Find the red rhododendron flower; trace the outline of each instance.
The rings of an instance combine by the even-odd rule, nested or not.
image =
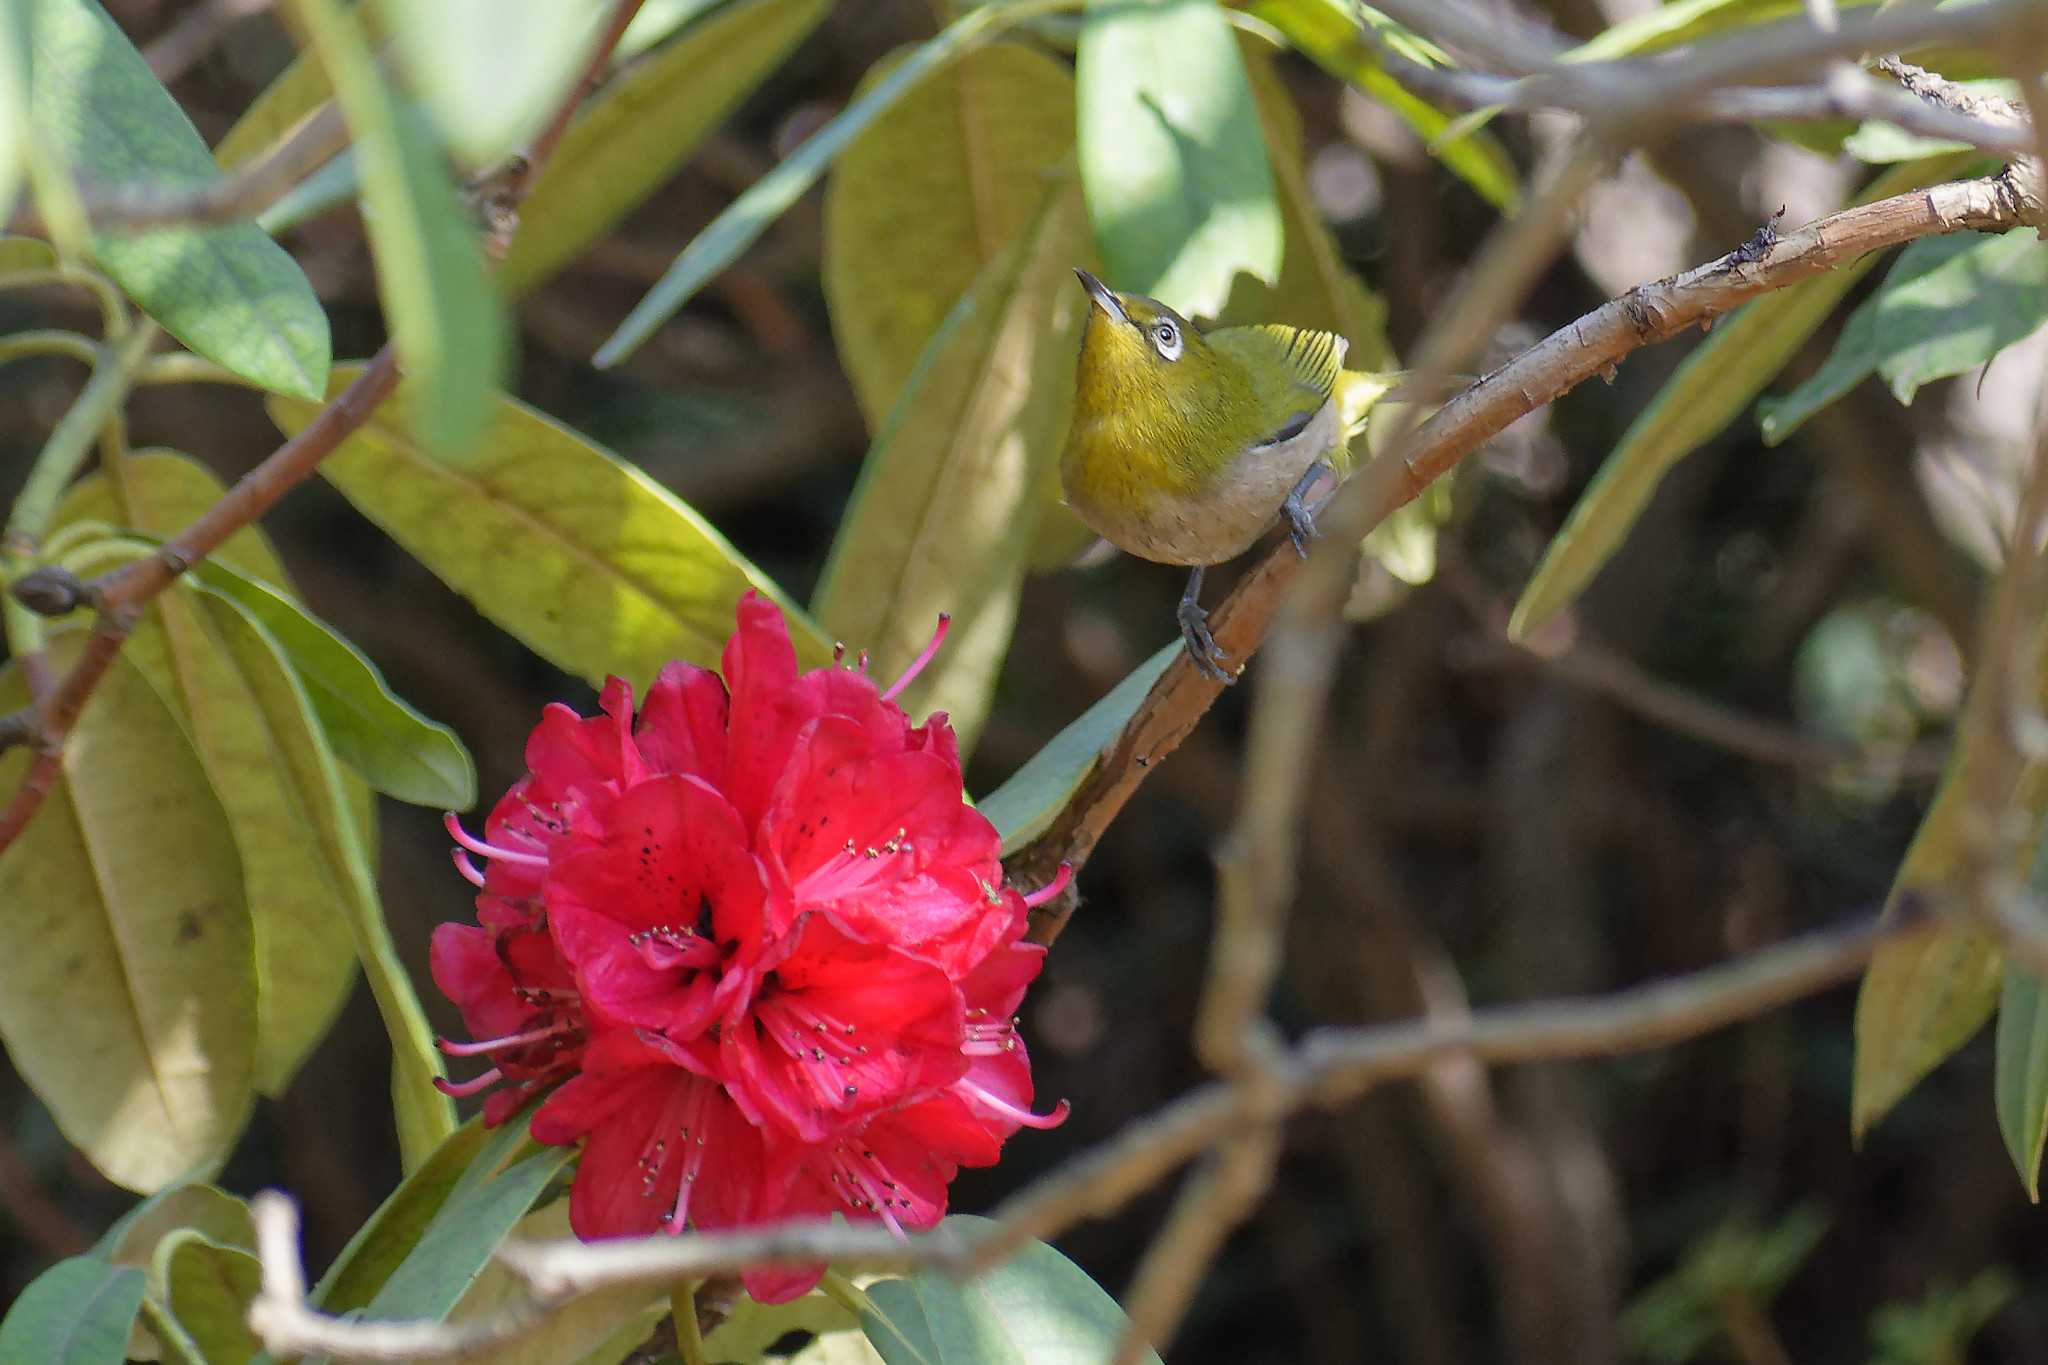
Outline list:
[[[537,1140],[585,1145],[571,1192],[571,1226],[585,1239],[833,1214],[877,1219],[900,1232],[937,1222],[958,1167],[992,1164],[1019,1126],[1052,1126],[1065,1115],[1034,1116],[1029,1065],[1012,1017],[1044,954],[1023,940],[1029,906],[1055,893],[1066,878],[1028,898],[1003,886],[995,829],[964,802],[956,741],[942,714],[914,728],[893,699],[943,640],[944,624],[908,675],[884,692],[861,671],[835,667],[800,673],[781,612],[750,592],[718,673],[675,662],[661,672],[636,716],[627,684],[609,680],[596,718],[551,705],[527,745],[528,772],[493,809],[478,840],[450,819],[459,870],[478,887],[478,925],[446,924],[434,934],[432,973],[480,1042],[442,1045],[453,1055],[490,1055],[493,1069],[447,1091],[469,1095],[505,1083],[486,1102],[486,1123],[501,1123],[538,1090],[555,1086],[531,1122]],[[750,1273],[748,1289],[767,1302],[803,1294],[821,1268]]]

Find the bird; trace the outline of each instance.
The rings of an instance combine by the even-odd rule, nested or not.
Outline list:
[[[1081,333],[1073,411],[1059,467],[1063,501],[1091,530],[1118,548],[1150,561],[1191,569],[1177,615],[1192,662],[1206,675],[1227,685],[1235,680],[1210,631],[1200,598],[1205,569],[1235,559],[1282,519],[1297,552],[1305,557],[1316,530],[1314,493],[1321,480],[1341,481],[1353,468],[1349,445],[1372,405],[1410,377],[1343,369],[1349,342],[1335,333],[1276,324],[1231,326],[1203,332],[1158,299],[1113,290],[1085,269],[1074,270],[1092,303]]]

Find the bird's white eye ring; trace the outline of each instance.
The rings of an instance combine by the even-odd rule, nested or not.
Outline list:
[[[1182,340],[1176,326],[1170,321],[1161,321],[1154,328],[1155,348],[1163,359],[1170,361],[1177,360],[1182,352]]]

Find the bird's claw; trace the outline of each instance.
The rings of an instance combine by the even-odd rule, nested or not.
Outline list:
[[[1182,602],[1179,612],[1179,622],[1188,651],[1196,668],[1206,676],[1226,686],[1233,684],[1236,679],[1222,664],[1230,656],[1220,649],[1207,625],[1207,612],[1197,602]]]
[[[1297,497],[1291,497],[1283,505],[1283,516],[1287,523],[1289,537],[1299,556],[1304,559],[1308,557],[1310,544],[1319,534],[1312,511],[1303,500]]]

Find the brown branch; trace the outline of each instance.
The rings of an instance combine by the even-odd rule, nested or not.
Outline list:
[[[2038,190],[2025,170],[2010,168],[1993,177],[1948,183],[1844,210],[1782,235],[1759,253],[1734,253],[1678,275],[1638,287],[1557,331],[1437,410],[1398,453],[1372,462],[1339,495],[1355,509],[1341,526],[1326,516],[1329,540],[1352,543],[1518,419],[1618,365],[1632,353],[1730,312],[1748,300],[1872,253],[1927,236],[1970,230],[1996,232],[2048,222]],[[1080,867],[1152,766],[1174,751],[1222,690],[1182,659],[1174,660],[1047,832],[1016,856],[1020,877],[1046,879],[1062,860]],[[1250,569],[1210,617],[1218,643],[1234,659],[1248,659],[1266,634],[1282,599],[1304,566],[1283,539]],[[1034,911],[1033,939],[1054,942],[1076,904],[1071,892]]]

